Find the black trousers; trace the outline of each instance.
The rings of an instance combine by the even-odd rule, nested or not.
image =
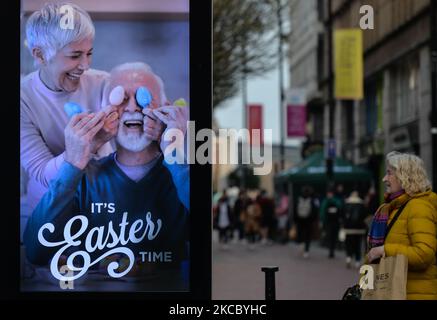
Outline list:
[[[338,238],[339,228],[339,224],[337,223],[328,223],[326,227],[328,248],[329,248],[329,257],[334,257],[335,249],[337,244]]]
[[[355,261],[359,261],[361,260],[362,242],[363,235],[346,235],[345,244],[346,249],[346,253],[348,257],[355,257]]]
[[[296,221],[297,227],[297,237],[298,243],[305,243],[305,252],[308,252],[310,248],[312,233],[312,227],[313,221],[308,219],[303,221],[303,219],[301,220]]]
[[[239,220],[236,224],[236,229],[238,232],[238,234],[239,240],[243,240],[245,237],[244,223],[240,221]]]
[[[230,228],[228,227],[224,227],[226,228],[219,228],[219,242],[222,243],[227,243],[228,241],[228,233]]]

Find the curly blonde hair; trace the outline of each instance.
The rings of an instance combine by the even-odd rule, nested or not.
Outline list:
[[[386,159],[387,166],[394,168],[394,173],[396,177],[399,181],[402,187],[409,196],[419,193],[424,192],[431,189],[431,184],[429,180],[425,169],[423,160],[417,156],[412,154],[402,153],[394,151],[387,154]]]

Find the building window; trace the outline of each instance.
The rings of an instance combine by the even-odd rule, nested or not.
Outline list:
[[[325,4],[326,6],[325,0],[318,0],[317,2],[318,16],[318,20],[320,21],[324,21],[324,11]]]
[[[318,112],[313,114],[314,136],[314,140],[317,141],[323,141],[324,120],[323,116],[323,112]]]
[[[390,108],[393,112],[393,116],[391,119],[391,126],[398,126],[415,120],[417,116],[418,107],[420,103],[419,90],[419,64],[417,59],[398,64],[391,70],[390,93]]]
[[[354,112],[354,102],[350,100],[345,100],[344,102],[343,100],[346,120],[345,118],[346,124],[346,141],[351,144],[354,142],[355,137],[355,133]]]
[[[324,34],[318,34],[317,56],[317,69],[318,79],[319,83],[323,81],[324,75],[324,61],[325,55],[324,38]]]
[[[366,86],[365,93],[366,91],[365,98],[365,106],[366,136],[373,136],[377,128],[377,95],[376,86],[374,82]]]

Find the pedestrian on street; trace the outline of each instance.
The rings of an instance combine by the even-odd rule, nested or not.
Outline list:
[[[277,235],[278,237],[278,241],[284,245],[287,241],[287,229],[289,212],[289,198],[286,192],[282,191],[280,194],[279,199],[279,205],[277,206],[275,211],[277,220],[277,227],[278,231]]]
[[[234,210],[235,228],[238,233],[238,239],[240,242],[245,240],[245,231],[244,229],[245,219],[247,215],[246,211],[248,206],[250,202],[250,199],[248,198],[246,190],[242,189],[239,192],[239,196],[234,205],[233,212]]]
[[[363,240],[366,230],[365,220],[367,213],[363,199],[360,198],[358,191],[353,191],[345,201],[344,214],[342,221],[344,230],[346,235],[345,241],[346,251],[346,265],[349,269],[351,266],[352,258],[355,258],[355,267],[358,268],[361,264],[361,259]]]
[[[373,217],[374,213],[376,212],[379,206],[378,199],[374,185],[373,187],[372,185],[369,189],[364,201],[365,207],[367,211],[368,214],[365,220],[366,227],[367,229],[367,233],[370,229],[370,227]]]
[[[272,236],[273,230],[275,226],[275,205],[273,199],[267,196],[267,192],[265,190],[261,190],[256,200],[259,205],[261,209],[261,231],[260,229],[262,239],[261,242],[263,244],[273,244]]]
[[[313,193],[312,188],[308,186],[304,186],[302,189],[302,194],[298,197],[295,219],[294,218],[297,228],[297,242],[302,244],[302,254],[304,258],[309,258],[309,251],[313,232],[314,222],[317,218],[318,214],[318,200],[313,197]]]
[[[217,209],[217,222],[216,224],[219,231],[219,242],[222,249],[228,249],[227,245],[229,238],[229,233],[231,229],[232,222],[231,209],[228,198],[226,190],[224,190],[222,195],[218,202]]]
[[[254,244],[258,239],[260,231],[260,222],[262,214],[260,205],[255,201],[249,198],[248,206],[246,211],[245,224],[245,232],[249,245],[249,249],[253,249]]]
[[[335,257],[335,250],[338,240],[338,235],[340,227],[340,221],[342,213],[342,207],[341,200],[335,197],[333,190],[329,189],[326,195],[326,197],[322,202],[320,209],[321,220],[323,224],[323,228],[325,231],[328,244],[329,252],[329,257],[330,259]]]
[[[415,155],[396,152],[390,152],[386,157],[386,174],[383,179],[386,187],[386,192],[384,196],[385,201],[376,211],[368,237],[368,245],[370,250],[367,254],[368,262],[376,263],[382,256],[395,256],[400,253],[408,258],[407,300],[426,299],[437,300],[437,270],[436,259],[437,241],[436,237],[437,223],[437,195],[431,191],[431,184],[427,176],[423,161]],[[386,234],[388,226],[394,220],[390,232]]]

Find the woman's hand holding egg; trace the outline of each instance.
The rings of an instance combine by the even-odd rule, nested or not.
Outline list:
[[[154,115],[163,122],[166,126],[165,131],[163,132],[160,144],[161,151],[166,155],[166,149],[173,141],[167,141],[163,138],[168,131],[172,129],[178,129],[184,138],[186,133],[187,127],[187,123],[189,119],[189,109],[186,105],[185,99],[180,99],[176,100],[174,104],[161,107],[153,110]],[[184,145],[180,145],[176,147],[181,149],[183,152]]]
[[[119,117],[117,109],[117,106],[123,102],[125,93],[123,86],[117,86],[112,89],[109,96],[109,100],[110,104],[103,109],[106,115],[102,129],[98,132],[93,142],[93,152],[96,153],[99,148],[104,144],[109,141],[116,136],[118,130],[119,122]]]
[[[88,114],[84,113],[77,114],[72,117],[64,130],[66,151],[65,149],[65,160],[81,170],[85,168],[92,156],[92,151],[93,141],[97,133],[103,126],[105,113],[101,111],[102,112]]]

